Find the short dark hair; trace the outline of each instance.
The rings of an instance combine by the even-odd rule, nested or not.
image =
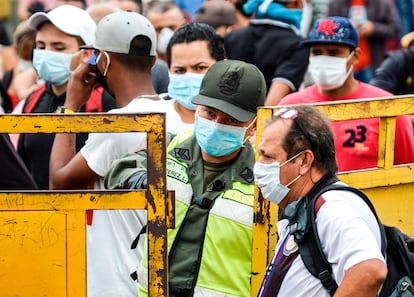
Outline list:
[[[216,32],[212,27],[206,24],[200,23],[189,23],[180,27],[172,36],[168,44],[166,52],[166,57],[169,68],[171,64],[171,49],[173,45],[183,43],[188,43],[196,41],[207,41],[209,50],[211,57],[218,61],[224,60],[226,56],[224,45],[224,39],[219,35]]]
[[[146,36],[142,35],[138,35],[131,40],[130,47],[130,54],[112,53],[123,66],[128,69],[139,69],[145,72],[151,70],[153,63],[155,57],[148,54],[151,48],[151,40]]]
[[[297,121],[294,121],[283,142],[284,149],[287,153],[289,158],[306,149],[311,149],[315,157],[314,166],[323,172],[333,174],[337,172],[338,168],[336,160],[336,157],[334,141],[334,135],[332,131],[329,118],[318,109],[316,107],[309,105],[296,105],[294,106],[287,108],[297,110],[297,117],[303,127],[298,126]],[[306,132],[306,136],[302,130],[303,128]],[[274,121],[278,120],[277,117]]]

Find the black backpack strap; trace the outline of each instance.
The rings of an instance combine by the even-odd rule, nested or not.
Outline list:
[[[327,261],[326,257],[322,249],[319,237],[317,233],[316,224],[315,222],[316,214],[315,206],[318,199],[325,190],[323,188],[314,198],[310,200],[310,205],[308,205],[307,213],[308,221],[308,229],[306,234],[302,240],[298,244],[300,254],[305,266],[312,275],[320,280],[322,284],[331,296],[334,295],[338,287],[337,283],[333,277],[331,264]]]
[[[3,100],[2,104],[3,108],[6,113],[11,113],[13,110],[13,106],[11,98],[7,90],[9,88],[12,78],[13,74],[13,70],[4,73],[3,79],[0,82],[0,94]]]
[[[386,254],[387,242],[384,226],[380,220],[377,214],[374,206],[368,197],[361,191],[359,189],[344,185],[331,185],[326,188],[324,192],[334,190],[340,190],[349,191],[354,193],[360,197],[368,206],[375,217],[378,223],[381,235],[381,250],[383,255],[385,255]]]
[[[386,240],[384,228],[377,215],[374,207],[368,197],[358,189],[343,185],[330,185],[325,187],[318,192],[310,199],[308,208],[309,228],[307,233],[303,240],[298,243],[300,253],[305,266],[311,274],[320,280],[322,284],[332,297],[339,286],[337,284],[333,277],[331,265],[328,261],[322,249],[316,226],[317,203],[322,194],[328,191],[335,190],[343,190],[353,192],[362,198],[370,208],[378,222],[380,227],[381,237],[381,249],[383,254],[385,255],[386,247]]]

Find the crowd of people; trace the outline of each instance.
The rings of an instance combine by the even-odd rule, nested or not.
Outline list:
[[[377,118],[333,122],[308,103],[380,97],[411,93],[414,89],[414,17],[399,8],[402,1],[370,0],[274,0],[136,1],[132,0],[84,1],[57,1],[20,0],[18,14],[21,22],[14,33],[12,42],[2,37],[0,90],[3,114],[105,112],[113,113],[166,112],[168,140],[167,175],[168,189],[175,191],[175,227],[168,232],[170,296],[251,296],[254,184],[258,185],[263,196],[281,209],[278,225],[279,240],[259,296],[329,296],[322,283],[309,272],[301,259],[297,244],[290,232],[291,223],[283,210],[329,185],[343,183],[336,178],[339,172],[377,167],[379,122]],[[1,189],[147,189],[146,142],[145,133],[90,133],[86,134],[41,134],[1,135],[0,151],[7,160]],[[357,195],[344,191],[327,191],[317,216],[318,234],[339,286],[337,292],[355,296],[376,296],[387,274],[378,225],[371,211]],[[131,250],[131,244],[146,224],[146,212],[142,210],[101,210],[88,213],[87,238],[87,297],[124,296],[148,296],[148,268],[145,237]],[[394,165],[414,163],[414,128],[410,115],[400,115],[396,121]],[[277,106],[279,110],[268,125],[256,149],[255,144],[257,107]],[[413,0],[403,2],[413,11]]]

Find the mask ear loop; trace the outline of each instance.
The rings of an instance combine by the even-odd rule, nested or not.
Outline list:
[[[349,69],[347,73],[344,77],[342,84],[343,85],[346,80],[347,80],[349,76],[352,72],[354,68],[354,64],[352,64]],[[350,54],[347,59],[347,62],[353,57],[355,50],[353,50]]]
[[[102,53],[104,53],[107,59],[107,63],[105,67],[105,69],[102,75],[105,77],[109,68],[110,62],[110,58],[109,54],[105,51],[101,51],[96,59],[96,65],[98,64],[102,56]]]
[[[304,153],[305,152],[304,150],[300,152],[295,155],[289,159],[280,164],[280,168],[284,165],[290,162],[296,158]],[[291,181],[286,185],[284,186],[287,187],[288,187],[298,180],[302,175],[299,174],[298,176]]]
[[[104,71],[103,76],[106,76],[107,72],[109,68],[110,62],[110,58],[109,54],[105,51],[102,52],[105,54],[105,55],[107,59],[107,64]]]
[[[253,121],[246,127],[245,126],[246,130],[244,131],[248,132],[247,131],[253,124],[257,122],[257,116],[255,116]],[[249,140],[250,136],[249,135],[245,137],[242,142],[242,148],[248,140]]]

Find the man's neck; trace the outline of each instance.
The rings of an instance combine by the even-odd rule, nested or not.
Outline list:
[[[51,84],[51,88],[53,92],[56,96],[60,96],[66,92],[67,87],[67,83],[64,84],[60,86],[52,85]]]
[[[176,111],[179,115],[183,123],[191,124],[194,123],[195,119],[195,110],[191,110],[185,107],[177,101],[174,102],[174,107]]]
[[[147,90],[133,90],[130,92],[125,92],[125,90],[121,96],[118,96],[115,93],[115,96],[117,102],[117,106],[121,108],[127,105],[134,99],[140,97],[144,97],[148,98],[151,96],[156,97],[157,95],[154,89],[149,89]]]
[[[239,149],[238,149],[234,152],[228,155],[219,157],[211,156],[206,153],[201,149],[201,151],[202,159],[206,162],[218,164],[219,163],[223,163],[228,162],[236,158],[240,152],[241,148]]]

